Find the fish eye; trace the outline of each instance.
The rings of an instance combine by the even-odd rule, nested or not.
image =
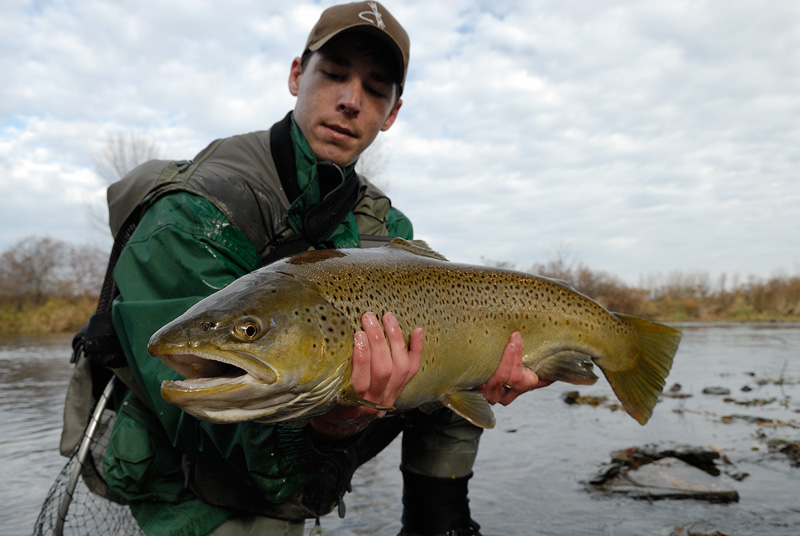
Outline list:
[[[262,333],[260,323],[255,319],[247,317],[239,321],[239,322],[234,329],[234,333],[240,340],[247,341],[252,341],[258,339]]]

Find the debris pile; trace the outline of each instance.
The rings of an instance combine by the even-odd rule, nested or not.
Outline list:
[[[716,450],[694,447],[686,447],[661,449],[654,445],[648,445],[643,447],[633,447],[612,453],[612,458],[589,483],[596,488],[608,492],[625,494],[633,498],[653,500],[664,499],[686,499],[703,500],[716,503],[738,502],[740,496],[736,490],[718,481],[716,477],[722,474],[716,462],[721,460],[725,464],[731,463]],[[738,475],[740,479],[748,475]]]

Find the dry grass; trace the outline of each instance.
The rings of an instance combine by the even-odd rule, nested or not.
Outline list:
[[[21,334],[36,334],[73,332],[77,331],[93,312],[97,304],[97,297],[82,296],[74,298],[50,297],[42,301],[5,301],[0,304],[0,335]]]
[[[670,322],[699,321],[761,322],[770,321],[800,321],[800,277],[775,277],[765,280],[753,278],[730,289],[714,289],[708,284],[709,278],[698,274],[671,274],[665,278],[651,278],[639,288],[627,286],[613,275],[588,269],[584,266],[566,267],[562,264],[557,266],[551,265],[535,265],[528,271],[569,282],[578,291],[594,299],[610,310],[630,314],[657,321]],[[67,296],[42,296],[34,297],[30,295],[11,297],[7,295],[0,300],[0,335],[75,332],[94,311],[98,297],[89,295]],[[506,263],[495,263],[507,267]]]
[[[685,321],[712,322],[726,321],[737,322],[800,321],[800,276],[777,276],[764,280],[753,277],[742,283],[726,284],[727,279],[723,274],[716,285],[712,284],[710,275],[703,273],[684,273],[676,272],[665,275],[649,276],[637,288],[627,285],[614,275],[590,269],[582,264],[564,261],[563,256],[546,263],[539,263],[524,271],[566,281],[580,292],[596,300],[609,310],[666,322],[681,322]],[[488,264],[506,268],[515,268],[507,263],[493,263]]]

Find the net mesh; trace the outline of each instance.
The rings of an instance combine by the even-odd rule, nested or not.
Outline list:
[[[120,497],[114,494],[105,483],[102,473],[102,461],[116,414],[110,410],[104,410],[94,434],[90,439],[90,446],[86,458],[81,462],[78,455],[79,447],[76,448],[61,471],[48,493],[34,527],[34,536],[53,535],[73,535],[77,536],[111,534],[118,536],[129,535],[133,536],[144,535],[132,515],[129,508]],[[70,495],[69,484],[71,477],[75,471],[81,471],[76,486]],[[63,522],[59,522],[59,511],[63,509],[68,507],[63,518]]]

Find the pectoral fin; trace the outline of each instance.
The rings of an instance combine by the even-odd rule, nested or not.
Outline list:
[[[391,412],[395,410],[395,407],[374,403],[363,398],[356,396],[353,394],[345,392],[341,394],[338,400],[338,404],[345,406],[362,406],[382,411]]]
[[[443,397],[442,403],[451,410],[471,423],[485,429],[490,429],[494,427],[496,422],[493,412],[490,405],[481,393],[474,391],[463,391]]]

